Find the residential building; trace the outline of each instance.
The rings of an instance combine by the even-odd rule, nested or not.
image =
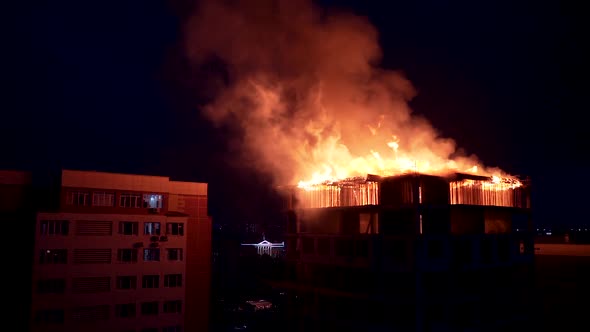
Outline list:
[[[204,331],[208,329],[211,243],[211,220],[207,211],[207,184],[173,181],[167,177],[62,170],[59,206],[55,211],[38,212],[36,219],[32,289],[33,293],[31,331],[134,331],[139,332]]]

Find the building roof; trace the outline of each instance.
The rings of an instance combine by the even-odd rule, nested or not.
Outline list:
[[[140,191],[195,195],[207,195],[207,183],[171,181],[169,177],[127,174],[92,171],[62,170],[61,186],[66,187],[89,188],[101,189],[124,190]]]
[[[22,185],[31,184],[32,180],[32,176],[30,172],[13,170],[0,170],[0,184],[11,185]]]

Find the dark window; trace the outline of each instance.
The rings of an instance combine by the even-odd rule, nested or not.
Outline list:
[[[141,195],[137,194],[121,194],[120,197],[120,204],[119,202],[120,207],[137,208],[141,207]]]
[[[126,304],[117,304],[115,307],[115,311],[116,317],[126,318],[131,317],[135,317],[136,315],[136,304],[134,303],[128,303]]]
[[[78,191],[68,191],[67,194],[66,199],[66,203],[69,205],[82,206],[86,206],[90,205],[89,193],[88,192]]]
[[[65,313],[63,309],[51,309],[47,310],[40,310],[36,312],[35,319],[36,323],[47,324],[63,324],[64,322]]]
[[[40,235],[68,235],[69,229],[69,221],[59,220],[42,220],[40,223]]]
[[[157,315],[159,311],[159,303],[156,301],[152,302],[145,302],[141,303],[141,314],[144,315]]]
[[[182,261],[183,259],[183,250],[180,248],[169,248],[171,249],[167,249],[167,254],[169,262],[170,261]]]
[[[167,234],[170,235],[184,235],[184,224],[182,223],[167,223]]]
[[[159,275],[144,275],[142,279],[142,288],[159,288]]]
[[[137,249],[118,249],[117,255],[117,259],[119,262],[123,262],[136,263],[138,258],[138,256]]]
[[[176,325],[178,326],[170,326],[164,327],[162,328],[162,332],[182,332],[182,329],[180,325]]]
[[[40,264],[67,264],[67,249],[41,249],[40,252],[40,261],[39,259]]]
[[[135,289],[136,287],[137,277],[135,276],[118,276],[116,280],[117,280],[117,289]]]
[[[181,313],[182,309],[182,301],[178,300],[174,300],[176,301],[168,301],[164,302],[163,307],[163,312],[166,313]]]
[[[170,287],[168,288],[178,287],[182,287],[182,275],[180,274],[169,274],[164,276],[164,287]]]
[[[138,235],[138,222],[122,221],[123,222],[119,222],[119,232],[120,234],[129,235]]]
[[[42,294],[47,294],[54,293],[58,294],[60,293],[64,293],[65,289],[66,283],[65,279],[42,279],[37,282],[37,293]]]

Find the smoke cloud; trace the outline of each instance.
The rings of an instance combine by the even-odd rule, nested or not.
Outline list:
[[[412,85],[401,73],[380,68],[381,52],[378,42],[378,33],[366,18],[343,12],[328,12],[316,6],[309,0],[268,0],[256,1],[236,0],[232,1],[204,1],[188,23],[186,45],[189,58],[197,65],[203,65],[212,58],[221,59],[227,68],[227,81],[204,110],[209,119],[219,125],[237,125],[241,130],[241,160],[252,167],[272,175],[277,184],[290,184],[315,178],[338,178],[399,172],[410,169],[427,172],[455,169],[464,171],[478,164],[474,158],[458,157],[454,140],[440,137],[428,121],[413,115],[407,104],[416,93]]]

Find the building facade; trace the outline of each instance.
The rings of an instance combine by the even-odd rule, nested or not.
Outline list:
[[[305,188],[287,188],[285,209],[287,214],[287,268],[285,280],[274,284],[287,290],[289,297],[288,314],[291,330],[388,331],[474,331],[510,329],[526,320],[533,283],[532,273],[534,253],[528,189],[526,185],[499,182],[495,179],[458,174],[447,177],[411,174],[395,177],[370,177]]]
[[[207,212],[207,184],[172,181],[167,177],[62,170],[59,208],[55,211],[38,213],[36,219],[32,289],[33,293],[31,331],[140,331],[144,332],[199,331],[208,329],[210,275],[211,220]]]

